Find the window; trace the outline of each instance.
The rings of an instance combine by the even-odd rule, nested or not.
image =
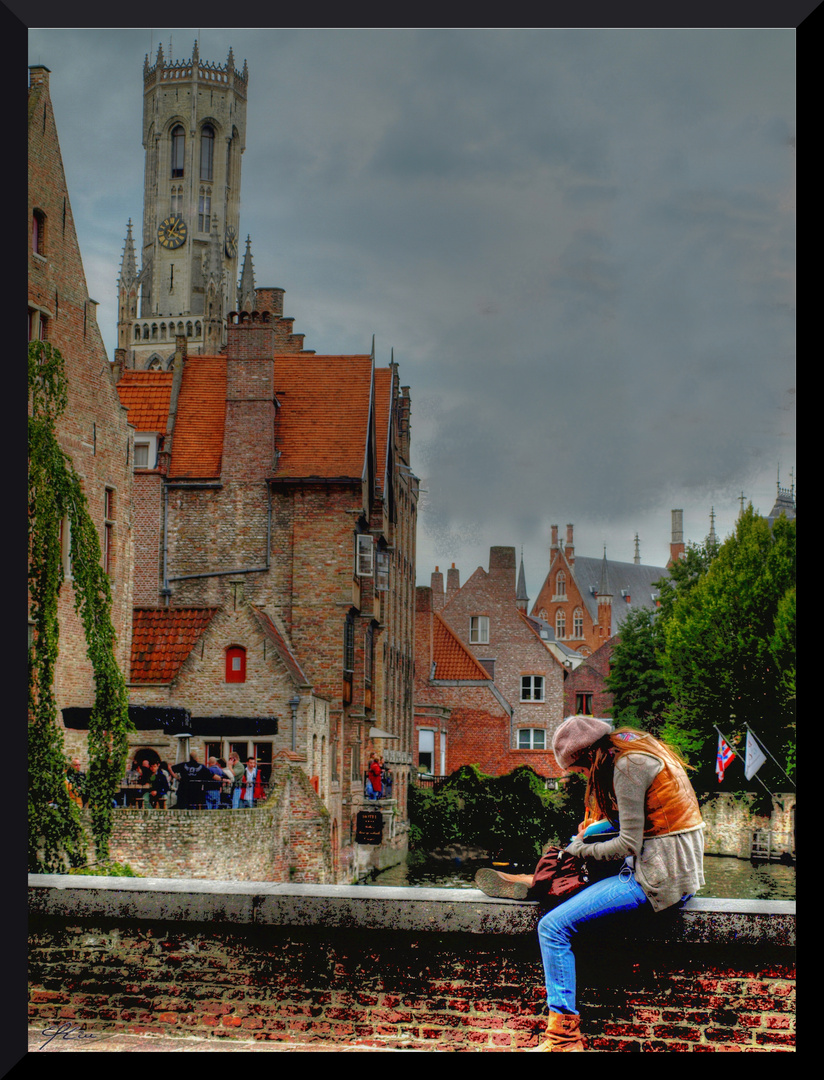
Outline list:
[[[44,341],[48,340],[48,319],[42,310],[35,308],[28,308],[28,341]]]
[[[364,576],[371,577],[373,574],[373,556],[374,546],[372,536],[367,534],[357,534],[356,562],[356,572],[358,576]]]
[[[200,188],[198,220],[198,231],[209,233],[211,225],[211,194],[210,189]]]
[[[546,750],[546,733],[544,729],[527,728],[518,730],[518,750]]]
[[[566,597],[566,579],[564,571],[560,571],[556,574],[555,589],[555,595],[558,597]]]
[[[173,129],[171,135],[171,174],[173,178],[183,177],[184,173],[185,135],[183,126],[178,124]]]
[[[420,729],[418,733],[418,766],[420,770],[426,773],[432,774],[434,761],[434,740],[435,734],[434,730],[428,729]]]
[[[212,181],[213,177],[213,167],[215,135],[213,127],[207,124],[203,126],[201,133],[200,180]]]
[[[40,209],[34,209],[32,216],[32,250],[36,255],[45,256],[45,236],[46,216]]]
[[[157,462],[157,436],[153,434],[141,433],[136,433],[134,445],[134,468],[140,468],[151,469],[156,468]]]
[[[472,616],[470,619],[470,632],[469,637],[472,644],[489,644],[489,618],[485,616]]]
[[[364,642],[364,682],[367,687],[371,687],[373,680],[374,663],[373,646],[373,631],[371,626],[366,630]]]
[[[576,705],[575,710],[577,715],[593,715],[593,694],[589,693],[577,692],[575,696],[576,698]]]
[[[354,620],[352,616],[348,615],[345,622],[344,631],[344,651],[343,660],[344,674],[350,676],[354,671]]]
[[[566,623],[565,612],[563,609],[559,609],[556,613],[555,628],[556,638],[560,640],[566,637]]]
[[[234,646],[226,649],[226,665],[225,682],[240,683],[246,681],[246,649],[239,646]]]
[[[539,675],[525,675],[521,677],[521,695],[520,700],[523,702],[531,701],[540,702],[544,701],[544,677]]]
[[[573,613],[573,637],[577,638],[581,638],[584,636],[583,627],[583,614],[582,609],[576,608]]]
[[[106,488],[104,494],[104,525],[103,548],[103,568],[106,574],[110,575],[113,568],[114,560],[115,493],[113,489]]]
[[[390,565],[388,552],[380,550],[376,552],[376,584],[375,586],[378,591],[388,591],[389,587],[389,569]]]

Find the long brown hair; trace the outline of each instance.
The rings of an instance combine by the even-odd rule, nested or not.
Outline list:
[[[638,752],[654,756],[662,760],[685,768],[689,767],[678,751],[647,733],[628,727],[621,727],[606,735],[592,745],[584,758],[578,760],[575,764],[589,763],[590,767],[585,796],[585,804],[588,815],[593,821],[606,817],[615,825],[618,821],[618,810],[614,787],[614,769],[616,760],[627,753]]]

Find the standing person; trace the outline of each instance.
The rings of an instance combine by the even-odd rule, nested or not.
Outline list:
[[[201,809],[204,804],[204,784],[213,779],[212,773],[204,766],[200,764],[196,753],[191,752],[187,762],[181,762],[174,765],[172,769],[179,781],[177,796],[177,809]]]
[[[234,775],[227,765],[226,759],[218,758],[217,763],[220,769],[221,775],[220,800],[220,808],[229,808],[231,805],[232,789],[234,779]]]
[[[368,778],[372,785],[374,794],[372,797],[376,800],[382,798],[382,772],[380,762],[375,754],[370,759],[368,771]]]
[[[262,779],[254,757],[249,757],[247,761],[241,783],[240,805],[246,808],[253,808],[254,800],[263,798]]]
[[[206,808],[210,810],[219,808],[220,802],[221,785],[223,778],[223,772],[214,756],[208,759],[208,770],[211,775],[210,779],[204,783],[205,799]]]
[[[584,845],[584,824],[566,850],[574,855],[615,862],[615,874],[585,888],[543,916],[537,927],[546,985],[548,1016],[546,1041],[536,1051],[584,1051],[576,999],[575,961],[570,942],[581,927],[600,917],[648,907],[657,913],[689,899],[703,884],[703,824],[696,797],[678,753],[649,734],[625,728],[614,731],[608,722],[589,716],[568,717],[555,732],[552,751],[563,770],[583,773],[587,777],[586,810],[596,820],[605,818],[618,825],[618,837]]]
[[[229,757],[228,762],[229,768],[233,775],[232,798],[232,809],[238,809],[239,807],[243,777],[245,769],[240,759],[238,754],[233,752]]]

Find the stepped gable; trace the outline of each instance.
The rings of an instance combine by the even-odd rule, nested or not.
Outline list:
[[[379,487],[382,492],[386,490],[386,472],[389,453],[390,421],[392,403],[393,375],[392,368],[377,368],[374,373],[375,383],[376,456],[377,460],[376,479]]]
[[[121,403],[128,411],[128,423],[138,432],[166,432],[172,390],[173,372],[125,370],[122,374],[117,388]]]
[[[435,666],[433,678],[437,680],[480,680],[491,681],[488,673],[463,644],[448,625],[437,612],[433,612],[432,656]]]
[[[207,357],[191,356],[186,359],[177,406],[169,476],[171,480],[188,478],[209,479],[221,477],[225,424],[227,377],[225,357]]]
[[[135,683],[165,683],[173,680],[218,609],[214,608],[134,608],[133,618],[130,682]]]
[[[365,473],[372,385],[372,361],[370,356],[277,355],[275,359],[275,391],[279,406],[276,422],[276,447],[279,453],[276,475],[277,479],[363,479]]]

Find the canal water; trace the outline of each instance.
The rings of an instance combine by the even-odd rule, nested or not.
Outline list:
[[[796,896],[796,867],[776,863],[753,864],[746,860],[706,855],[704,859],[705,886],[698,892],[698,897],[779,900],[794,900]],[[474,873],[481,867],[490,865],[488,860],[456,857],[450,859],[439,858],[435,859],[418,858],[413,855],[406,862],[375,874],[360,884],[367,886],[394,886],[436,888],[474,888]]]

